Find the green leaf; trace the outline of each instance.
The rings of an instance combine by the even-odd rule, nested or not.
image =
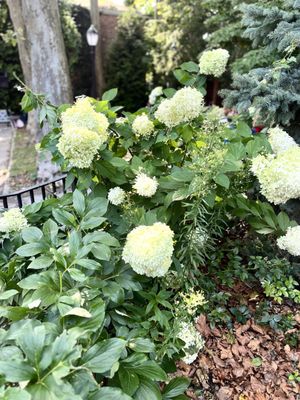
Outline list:
[[[110,164],[117,168],[118,168],[123,170],[129,166],[128,162],[122,158],[116,157],[114,157],[109,160]]]
[[[97,331],[98,334],[100,334],[105,316],[105,304],[103,300],[101,299],[97,299],[95,303],[90,306],[89,310],[93,316],[89,319],[84,319],[77,324],[75,328],[71,329],[75,331],[78,329],[85,332],[86,331],[93,331],[93,332]]]
[[[153,342],[150,339],[146,338],[135,338],[130,341],[129,346],[132,350],[139,353],[139,352],[144,353],[150,353],[155,351],[155,346]]]
[[[124,392],[129,395],[133,395],[137,389],[139,385],[139,380],[138,376],[134,372],[130,372],[121,365],[118,371],[118,375],[120,380],[121,386]]]
[[[161,400],[162,398],[160,391],[156,383],[144,378],[140,378],[140,385],[138,389],[135,394],[134,399],[137,400]]]
[[[94,242],[99,242],[108,246],[115,247],[121,246],[118,240],[108,233],[103,231],[99,231],[97,232],[88,233],[83,239],[83,242],[85,245]]]
[[[117,95],[118,94],[118,90],[117,88],[113,88],[103,93],[102,98],[102,100],[108,101],[112,101]]]
[[[235,160],[240,160],[244,158],[245,156],[246,151],[244,146],[243,144],[239,142],[240,143],[229,143],[231,144],[227,145],[228,151],[231,155],[232,154]]]
[[[194,130],[188,125],[184,125],[182,129],[182,132],[181,136],[185,143],[187,143],[191,141],[194,136]]]
[[[227,175],[223,174],[218,174],[214,179],[215,182],[219,185],[227,189],[228,189],[230,185],[230,181]]]
[[[72,279],[73,279],[78,282],[84,282],[87,278],[87,276],[82,272],[75,268],[69,268],[68,271]]]
[[[181,84],[186,85],[194,85],[192,84],[196,81],[196,77],[192,75],[188,72],[181,69],[176,69],[173,73],[175,77]]]
[[[260,367],[262,364],[262,359],[260,357],[256,357],[251,360],[251,364],[256,367]]]
[[[41,253],[45,251],[48,248],[44,245],[46,244],[38,243],[30,243],[22,246],[17,249],[16,252],[19,256],[26,257],[28,257],[36,255]]]
[[[180,168],[174,167],[171,174],[172,179],[182,182],[192,182],[190,181],[194,178],[195,174],[194,172],[186,168]]]
[[[36,258],[28,265],[28,269],[45,269],[49,267],[53,262],[53,257],[52,257],[45,255],[41,255],[41,256]]]
[[[30,311],[29,309],[25,307],[13,306],[9,306],[5,307],[0,307],[0,316],[3,317],[4,317],[12,321],[18,321],[26,317]]]
[[[239,121],[236,128],[238,134],[243,137],[250,137],[252,136],[252,132],[250,127],[244,122],[243,121]]]
[[[52,212],[53,216],[57,222],[63,225],[70,226],[74,226],[75,224],[75,216],[70,213],[64,210],[60,209],[53,209]]]
[[[69,238],[69,243],[70,255],[74,258],[77,254],[79,250],[80,246],[81,238],[78,232],[76,231],[72,231]]]
[[[50,219],[46,221],[43,226],[43,232],[46,239],[52,241],[50,242],[55,243],[57,238],[58,232],[59,229],[57,224],[51,219]]]
[[[10,361],[14,360],[18,360],[23,361],[24,357],[24,355],[19,347],[13,346],[5,346],[0,348],[0,359],[5,360],[5,359],[9,359]]]
[[[164,388],[163,393],[163,399],[166,400],[171,399],[182,394],[186,391],[189,386],[190,382],[189,379],[182,377],[176,377],[170,381],[168,385]]]
[[[73,204],[75,209],[78,214],[78,215],[83,216],[85,209],[85,198],[83,194],[77,189],[76,189],[73,194]]]
[[[92,248],[92,253],[96,259],[102,260],[109,261],[111,257],[111,251],[109,247],[107,245],[98,243]]]
[[[134,368],[134,372],[149,379],[161,381],[165,381],[167,378],[167,376],[165,372],[156,362],[152,361],[147,361],[141,365]]]
[[[29,94],[31,93],[25,92],[24,96],[22,98],[21,102],[21,106],[23,111],[28,112],[34,109],[35,105],[34,99],[31,97],[33,96]]]
[[[93,346],[83,355],[82,360],[83,365],[88,368],[93,372],[98,373],[103,373],[109,371],[113,366],[120,358],[122,353],[124,350],[126,345],[126,341],[122,339],[116,338],[115,338],[105,340]]]
[[[124,291],[122,287],[115,282],[113,281],[109,281],[105,287],[102,290],[104,296],[109,298],[112,301],[118,304],[122,303],[124,300]]]
[[[35,227],[27,227],[29,228],[24,228],[22,231],[22,237],[25,242],[29,243],[39,241],[43,236],[43,234],[41,230]]]
[[[3,398],[1,394],[0,397],[1,395],[0,399],[5,400],[31,400],[32,398],[30,394],[24,390],[17,388],[7,388],[3,394]]]
[[[86,309],[79,307],[74,307],[65,314],[65,316],[71,315],[80,316],[78,317],[88,318],[92,317],[91,313],[86,310]]]
[[[0,361],[0,374],[4,375],[7,382],[14,382],[27,381],[32,379],[35,374],[35,370],[29,365],[26,362],[22,361]]]
[[[32,203],[34,204],[26,205],[24,208],[24,214],[25,216],[32,215],[36,213],[42,208],[43,203],[41,200],[40,202]]]
[[[106,218],[102,217],[94,217],[88,218],[86,215],[81,222],[80,225],[83,230],[86,230],[93,229],[99,226],[105,221],[106,221]]]
[[[173,88],[165,88],[167,89],[163,89],[163,92],[166,97],[169,98],[173,97],[173,96],[176,92],[177,91]]]
[[[281,211],[277,216],[277,220],[280,228],[284,233],[290,225],[291,227],[291,222],[287,214],[286,213]]]
[[[99,389],[97,389],[99,390],[95,393],[88,397],[88,400],[132,400],[132,397],[129,396],[123,392],[118,388],[108,387],[104,387]],[[143,399],[146,400],[146,399],[147,398]]]
[[[26,333],[18,335],[17,342],[21,348],[30,364],[35,365],[39,362],[43,354],[43,349],[45,345],[46,331],[44,324],[39,326],[33,327],[30,323],[26,327]]]
[[[107,211],[108,205],[108,201],[106,198],[100,197],[96,197],[89,201],[88,202],[87,209],[89,210],[85,217],[87,218],[94,217],[104,216]]]
[[[180,65],[180,68],[184,70],[189,72],[193,72],[198,73],[199,71],[199,65],[197,63],[190,61],[188,62],[186,62]]]
[[[78,265],[79,265],[87,269],[94,270],[96,270],[100,268],[101,266],[97,261],[86,258],[82,258],[84,259],[79,259],[74,261],[75,264]]]
[[[3,291],[5,292],[0,293],[0,300],[6,300],[15,295],[18,294],[18,291],[14,289],[10,289],[12,290]]]

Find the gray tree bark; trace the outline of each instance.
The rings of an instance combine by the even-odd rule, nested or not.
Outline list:
[[[55,104],[67,103],[72,101],[72,94],[69,70],[63,37],[58,5],[58,0],[7,0],[11,18],[17,35],[17,40],[20,59],[26,85],[30,87],[34,92],[45,94],[50,101]],[[38,177],[43,180],[49,180],[57,171],[57,167],[52,164],[50,156],[44,156],[44,160],[39,160]],[[43,132],[39,129],[37,112],[30,112],[27,127],[38,140],[44,131],[47,132],[44,126]]]
[[[25,83],[29,86],[31,86],[31,73],[30,54],[29,43],[27,39],[27,34],[26,25],[23,16],[22,0],[7,0],[8,5],[11,19],[16,33],[19,56],[23,72]]]
[[[97,30],[99,35],[99,39],[95,51],[95,59],[96,91],[98,96],[101,97],[102,93],[103,93],[105,84],[103,70],[102,52],[101,39],[101,31],[100,18],[99,11],[98,0],[90,0],[90,8],[91,22]]]
[[[69,71],[63,38],[58,5],[58,0],[7,0],[12,21],[17,35],[17,39],[20,58],[26,84],[31,87],[34,92],[43,93],[49,98],[51,102],[58,104],[72,101],[72,92]]]

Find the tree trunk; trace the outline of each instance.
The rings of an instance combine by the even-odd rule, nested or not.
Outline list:
[[[25,82],[34,92],[45,94],[49,100],[55,104],[59,104],[67,102],[71,102],[72,98],[71,84],[63,37],[57,0],[7,0],[11,18],[17,35],[17,40],[20,59],[24,76]],[[28,127],[36,136],[38,131],[37,113],[30,113],[29,118]]]
[[[7,0],[11,18],[17,35],[17,40],[20,59],[26,84],[31,87],[34,92],[43,93],[55,104],[59,104],[72,101],[72,94],[69,71],[63,38],[58,5],[58,0]]]
[[[22,0],[7,0],[7,4],[9,9],[10,16],[16,33],[18,49],[20,61],[26,85],[31,86],[31,73],[30,54],[29,43],[27,39],[27,34],[26,25],[23,16]]]
[[[23,17],[27,24],[27,38],[30,44],[30,58],[32,69],[32,75],[31,82],[33,90],[40,93],[45,93],[52,103],[58,104],[72,101],[72,95],[69,71],[63,38],[58,5],[58,0],[22,0],[23,8]]]
[[[91,22],[97,30],[99,35],[99,39],[95,50],[96,54],[95,55],[95,64],[96,86],[96,91],[98,96],[101,97],[102,93],[103,93],[105,84],[104,79],[102,58],[101,33],[100,17],[99,13],[98,0],[91,0],[90,4],[90,8]]]

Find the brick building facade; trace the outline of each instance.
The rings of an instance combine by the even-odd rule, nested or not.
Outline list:
[[[116,9],[100,8],[99,12],[100,18],[100,22],[101,30],[100,34],[102,49],[102,54],[105,66],[106,61],[109,51],[110,46],[117,36],[117,31],[118,17],[121,15],[122,11]]]

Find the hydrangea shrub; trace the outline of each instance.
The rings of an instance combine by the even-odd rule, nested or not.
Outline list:
[[[22,104],[27,111],[39,106],[41,123],[48,122],[51,131],[41,141],[41,151],[51,151],[55,162],[68,174],[67,187],[76,184],[77,189],[59,199],[51,198],[19,210],[6,211],[0,219],[1,235],[0,263],[3,283],[0,295],[2,302],[0,313],[7,326],[2,331],[0,371],[4,383],[0,391],[9,399],[18,394],[27,400],[37,400],[42,398],[98,400],[115,399],[126,400],[187,398],[183,393],[189,382],[183,378],[169,379],[166,373],[171,371],[177,358],[191,364],[204,346],[203,339],[194,326],[194,320],[210,301],[200,286],[204,269],[220,244],[220,240],[243,218],[252,229],[252,234],[271,234],[274,246],[295,256],[299,255],[297,244],[298,226],[282,211],[275,210],[266,200],[277,204],[297,196],[298,146],[286,144],[286,134],[278,128],[268,133],[254,134],[249,126],[238,116],[231,121],[226,120],[221,109],[204,107],[205,74],[219,75],[225,68],[228,57],[225,51],[217,51],[201,56],[200,65],[192,62],[185,63],[173,73],[184,87],[178,90],[167,88],[154,92],[149,106],[130,114],[111,104],[117,93],[116,88],[106,92],[101,100],[80,97],[73,105],[53,106],[45,98],[26,89]],[[253,189],[259,183],[261,194]]]

